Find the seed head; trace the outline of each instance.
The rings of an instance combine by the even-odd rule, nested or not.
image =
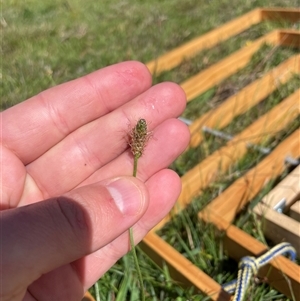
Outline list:
[[[133,155],[138,158],[142,156],[143,152],[148,141],[151,135],[151,134],[148,130],[147,125],[147,121],[144,119],[139,119],[135,127],[132,128],[130,132],[130,140],[129,144]]]

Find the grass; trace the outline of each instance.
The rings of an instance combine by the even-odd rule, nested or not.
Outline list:
[[[175,47],[258,6],[272,6],[281,5],[282,0],[260,1],[223,0],[222,2],[204,1],[200,4],[194,0],[180,1],[176,0],[164,1],[154,0],[150,2],[142,1],[114,1],[104,0],[100,2],[88,0],[87,1],[77,0],[72,1],[48,0],[41,2],[34,0],[23,1],[9,0],[2,4],[1,34],[3,42],[1,49],[2,58],[1,69],[1,95],[5,96],[0,104],[2,110],[18,102],[26,99],[49,87],[83,75],[110,64],[129,59],[134,59],[146,62]],[[284,1],[284,6],[297,6],[297,0]],[[238,43],[229,43],[236,47]]]
[[[146,1],[107,1],[76,0],[70,1],[46,0],[42,1],[32,0],[24,1],[8,0],[2,3],[1,32],[2,42],[1,51],[1,111],[49,87],[76,78],[100,68],[120,61],[133,59],[146,62],[232,19],[260,6],[279,6],[294,7],[298,6],[298,0],[244,0],[198,1],[194,0]],[[224,283],[236,277],[237,264],[231,260],[223,249],[222,234],[212,227],[199,222],[197,213],[238,178],[260,161],[265,156],[257,151],[252,150],[229,170],[203,191],[202,197],[196,197],[186,210],[177,216],[160,231],[161,236],[196,265],[220,283]],[[193,120],[205,112],[218,106],[228,97],[285,60],[289,56],[296,54],[295,50],[282,47],[275,49],[265,44],[254,56],[247,66],[231,77],[199,96],[188,104],[183,116]],[[271,22],[266,22],[255,26],[209,50],[205,50],[190,60],[185,61],[171,71],[164,72],[153,79],[154,83],[169,80],[179,83],[235,51],[247,43],[276,28],[290,26],[290,24]],[[207,297],[191,288],[183,288],[171,279],[167,266],[157,267],[141,250],[138,254],[147,294],[147,300],[207,300]],[[131,256],[125,256],[99,281],[101,300],[139,300],[138,282]],[[287,84],[283,85],[262,102],[243,115],[235,118],[223,131],[235,135],[296,90],[300,84],[300,76],[295,76]],[[199,147],[190,150],[181,156],[172,164],[172,168],[182,175],[226,142],[219,138],[207,135]],[[235,223],[261,241],[265,242],[256,217],[252,214],[250,205],[238,216]],[[252,285],[249,291],[248,300],[285,300],[284,296],[263,284],[258,286]],[[265,146],[273,148],[300,125],[297,119],[285,130],[264,142]],[[273,182],[252,202],[254,203],[277,183]],[[299,24],[294,25],[299,29]]]

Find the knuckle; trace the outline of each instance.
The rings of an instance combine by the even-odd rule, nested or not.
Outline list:
[[[59,210],[63,217],[63,223],[65,223],[64,227],[69,230],[74,239],[82,241],[88,237],[91,228],[89,218],[87,213],[83,206],[77,202],[69,198],[65,197],[56,197],[56,203]]]

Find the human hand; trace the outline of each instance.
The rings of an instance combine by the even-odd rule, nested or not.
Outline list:
[[[181,88],[172,83],[164,83],[151,87],[151,76],[145,66],[137,62],[124,62],[100,70],[79,79],[49,89],[1,113],[1,164],[2,168],[1,193],[1,271],[2,275],[0,297],[2,301],[11,300],[39,301],[54,300],[80,300],[84,292],[120,258],[129,251],[128,228],[132,226],[136,244],[169,212],[181,190],[180,179],[174,172],[165,168],[187,147],[189,136],[188,128],[176,119],[185,108],[185,96]],[[153,134],[139,163],[137,179],[132,177],[133,161],[125,135],[140,117],[146,119]]]

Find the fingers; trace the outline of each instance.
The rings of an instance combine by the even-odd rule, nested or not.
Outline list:
[[[44,275],[35,282],[29,288],[30,293],[35,296],[36,300],[41,300],[43,295],[51,296],[51,299],[60,300],[65,299],[72,300],[79,299],[86,290],[97,280],[122,256],[129,251],[129,242],[128,231],[125,232],[100,250],[68,265],[63,266],[49,273]],[[173,172],[169,170],[162,170],[149,179],[146,185],[149,190],[150,201],[149,206],[139,222],[135,225],[133,230],[136,242],[140,241],[152,227],[158,223],[167,213],[172,207],[180,192],[181,187],[179,177]],[[65,297],[65,287],[71,287],[69,293],[73,295]],[[117,227],[118,223],[114,226]],[[98,239],[96,236],[94,239]]]
[[[181,184],[180,179],[176,173],[170,170],[162,170],[148,180],[146,184],[148,189],[150,201],[147,210],[141,219],[134,225],[133,230],[135,241],[137,243],[160,221],[171,209],[179,195],[181,190]],[[103,248],[74,263],[76,270],[80,272],[83,285],[85,290],[92,286],[118,259],[128,252],[129,248],[129,240],[128,231],[126,231],[112,242]]]
[[[150,130],[168,118],[177,117],[183,110],[185,106],[185,97],[184,93],[180,87],[171,83],[164,83],[153,87],[127,104],[109,114],[86,125],[74,132],[39,158],[27,166],[27,170],[30,175],[36,182],[39,189],[41,189],[46,197],[63,193],[73,188],[93,174],[96,171],[120,155],[128,146],[126,139],[128,131],[128,124],[135,124],[138,118],[145,118],[148,122]],[[156,143],[160,144],[161,140]],[[180,143],[180,139],[176,143]]]
[[[12,294],[21,287],[25,289],[32,282],[48,272],[73,261],[102,247],[116,238],[137,221],[144,213],[148,205],[148,193],[144,184],[135,178],[124,177],[108,180],[85,187],[79,188],[61,197],[51,199],[31,205],[4,211],[1,216],[2,234],[2,272],[6,275],[6,279],[14,279],[3,286],[6,294]]]
[[[0,210],[12,208],[17,206],[20,199],[23,193],[23,188],[26,176],[26,170],[23,164],[11,151],[0,145],[0,151],[1,181],[1,195]]]
[[[177,119],[169,119],[161,124],[153,131],[152,136],[146,146],[144,153],[138,162],[137,177],[143,181],[145,181],[160,170],[169,166],[186,148],[189,142],[190,135],[188,127],[183,123]],[[97,171],[79,185],[87,185],[105,179],[105,177],[114,177],[120,174],[128,175],[132,175],[133,167],[133,159],[130,153],[129,149],[117,158]]]
[[[17,155],[25,165],[38,157],[73,131],[81,126],[98,118],[104,115],[132,99],[150,87],[151,83],[151,76],[147,68],[143,64],[136,62],[124,62],[100,70],[80,78],[47,90],[34,97],[7,110],[2,113],[2,121],[3,126],[2,135],[3,143]]]

